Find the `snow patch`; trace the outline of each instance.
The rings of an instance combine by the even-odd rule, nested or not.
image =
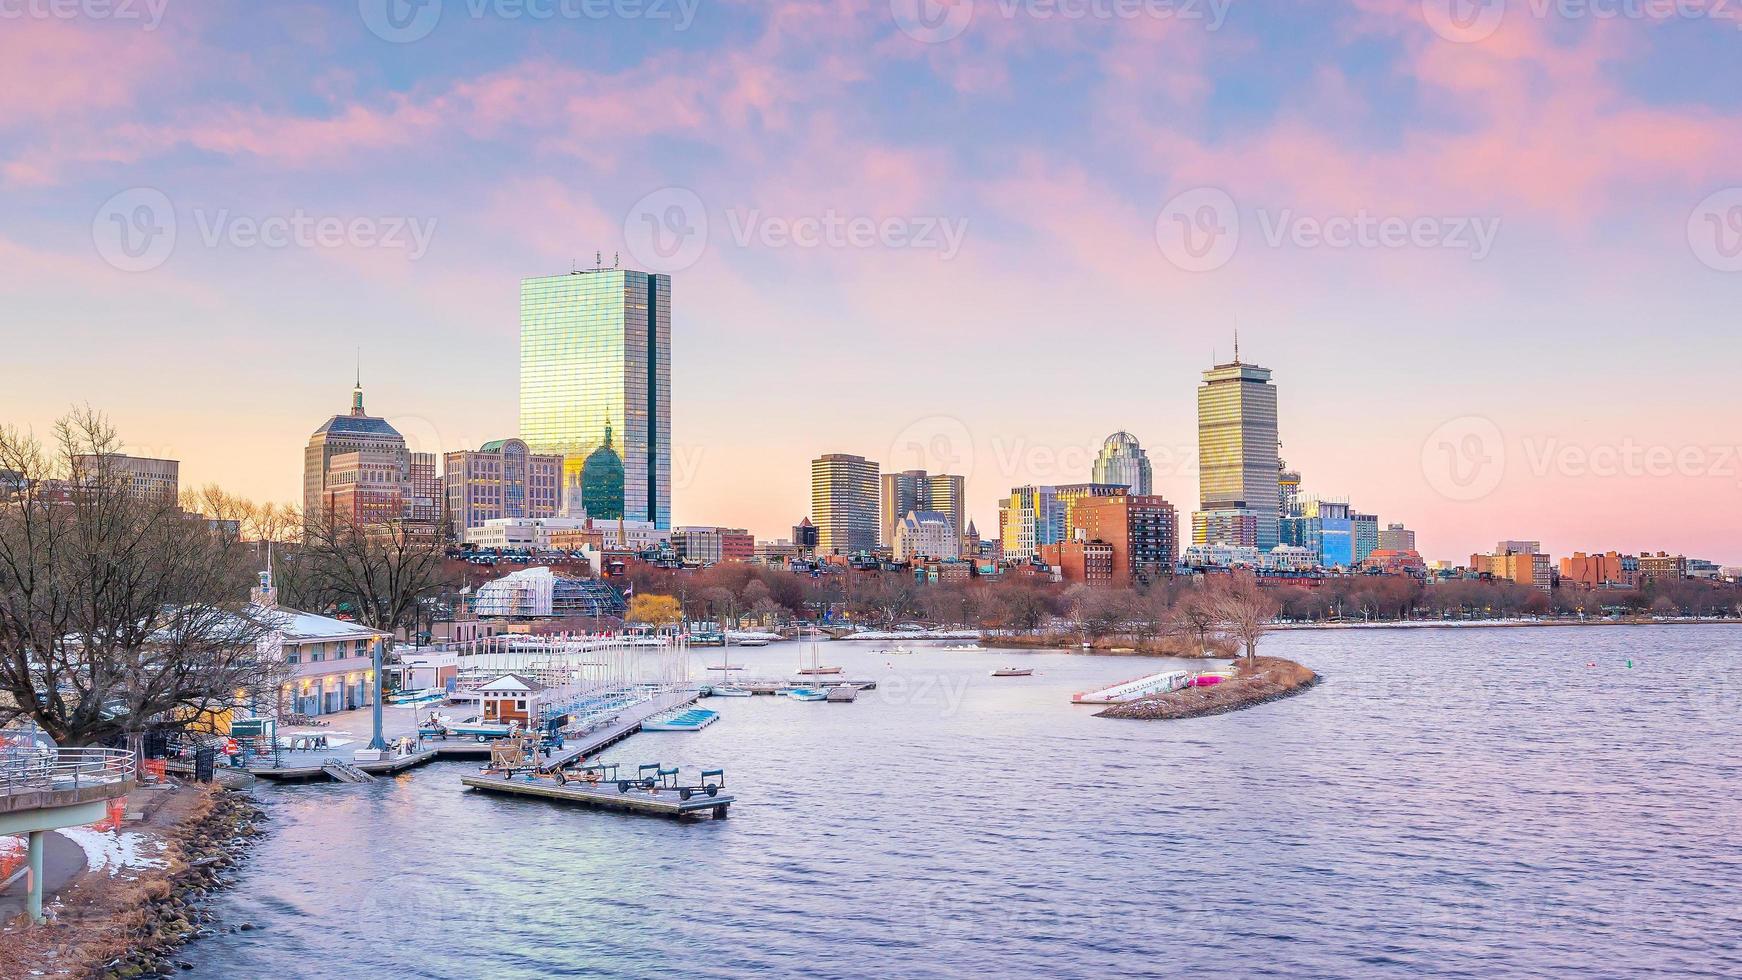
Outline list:
[[[79,846],[85,853],[89,871],[107,870],[111,877],[126,869],[155,868],[165,867],[166,863],[160,856],[165,848],[164,842],[139,833],[120,831],[100,831],[90,827],[74,827],[55,831]]]

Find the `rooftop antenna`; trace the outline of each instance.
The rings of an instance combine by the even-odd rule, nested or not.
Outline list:
[[[614,258],[613,269],[616,269],[620,267],[620,251],[614,253]]]
[[[596,251],[595,256],[595,268],[601,270],[603,269],[602,260],[602,251]]]
[[[1240,364],[1239,349],[1238,332],[1236,328],[1234,332],[1234,362],[1236,365]]]

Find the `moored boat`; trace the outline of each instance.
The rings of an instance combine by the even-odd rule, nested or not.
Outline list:
[[[824,701],[828,696],[827,691],[808,688],[792,688],[785,692],[787,697],[801,701]]]
[[[711,696],[726,697],[749,697],[753,696],[753,692],[741,687],[729,685],[711,687]]]
[[[1031,676],[1034,672],[1034,668],[1004,667],[991,671],[991,677],[1020,677]]]

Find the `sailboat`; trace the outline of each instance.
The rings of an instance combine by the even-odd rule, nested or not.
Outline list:
[[[826,666],[820,665],[820,655],[816,640],[816,632],[813,627],[810,634],[809,650],[811,655],[811,666],[805,668],[801,657],[801,665],[797,672],[800,676],[813,676],[836,675],[843,673],[843,668],[839,666]]]

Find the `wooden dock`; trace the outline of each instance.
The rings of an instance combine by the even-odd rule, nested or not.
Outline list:
[[[736,686],[757,695],[777,695],[796,688],[820,689],[842,685],[850,686],[859,691],[876,690],[877,681],[827,677],[788,679],[746,678],[718,683],[714,686]]]
[[[548,772],[571,765],[582,756],[590,756],[636,733],[643,721],[660,713],[694,703],[699,697],[698,691],[681,691],[664,695],[624,709],[611,724],[577,736],[566,736],[564,749],[539,762],[539,771]],[[486,759],[490,758],[492,741],[479,742],[470,738],[441,740],[425,738],[417,752],[376,762],[347,762],[350,766],[371,776],[392,775],[441,759]],[[245,771],[258,778],[274,781],[291,782],[333,779],[327,761],[335,749],[298,754],[303,757],[279,767],[257,766]]]
[[[574,782],[558,786],[554,781],[479,774],[461,777],[463,784],[474,789],[553,800],[598,808],[678,818],[708,816],[724,820],[735,798],[725,793],[713,796],[698,793],[685,800],[678,791],[669,789],[654,792],[635,786],[626,792],[620,791],[615,783],[587,785]]]

